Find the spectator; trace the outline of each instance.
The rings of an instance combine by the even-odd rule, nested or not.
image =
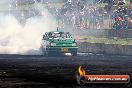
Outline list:
[[[119,1],[123,3],[121,4],[126,4],[126,0],[121,0]]]
[[[132,0],[130,0],[130,7],[132,10]]]
[[[108,11],[111,11],[112,9],[112,5],[113,7],[114,1],[112,0],[108,0]]]

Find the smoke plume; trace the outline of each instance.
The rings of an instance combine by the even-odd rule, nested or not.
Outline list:
[[[36,4],[35,5],[38,9],[38,11],[44,15],[40,16],[36,16],[28,19],[26,19],[25,25],[21,25],[19,21],[12,15],[8,14],[6,15],[2,13],[0,15],[0,54],[34,54],[36,55],[41,54],[41,50],[40,52],[39,50],[41,43],[42,36],[45,32],[50,31],[56,29],[56,24],[55,20],[49,12],[44,8],[38,7],[40,5]]]

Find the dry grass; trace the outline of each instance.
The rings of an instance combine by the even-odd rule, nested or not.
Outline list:
[[[110,44],[114,44],[127,45],[132,45],[132,39],[128,39],[122,38],[123,39],[115,37],[111,38],[106,38],[104,37],[100,38],[102,37],[88,36],[86,37],[78,36],[80,39],[80,37],[83,39],[78,41],[83,42],[95,43],[99,43]]]

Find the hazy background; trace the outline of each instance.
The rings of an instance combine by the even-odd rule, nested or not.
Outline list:
[[[5,11],[2,12],[1,10],[0,15],[0,54],[41,54],[41,52],[39,50],[40,45],[42,37],[42,36],[46,31],[50,31],[55,29],[56,27],[56,22],[55,20],[49,12],[44,8],[39,5],[39,3],[34,3],[34,5],[37,10],[41,15],[42,16],[34,16],[26,19],[24,25],[20,23],[20,21],[14,15],[16,15],[18,12],[22,14],[22,11],[19,11],[13,15],[13,14],[10,14],[10,9],[14,9],[14,6],[9,6],[12,5],[10,2],[12,0],[1,0],[0,3],[0,8],[6,9],[2,7],[5,6],[7,7],[6,13]]]

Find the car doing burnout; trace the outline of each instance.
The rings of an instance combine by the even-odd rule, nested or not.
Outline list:
[[[75,39],[72,38],[69,32],[64,32],[54,31],[52,32],[46,32],[44,36],[43,34],[43,37],[41,45],[42,52],[48,56],[52,54],[59,53],[71,53],[72,56],[76,56],[77,54],[77,47],[78,49]]]

